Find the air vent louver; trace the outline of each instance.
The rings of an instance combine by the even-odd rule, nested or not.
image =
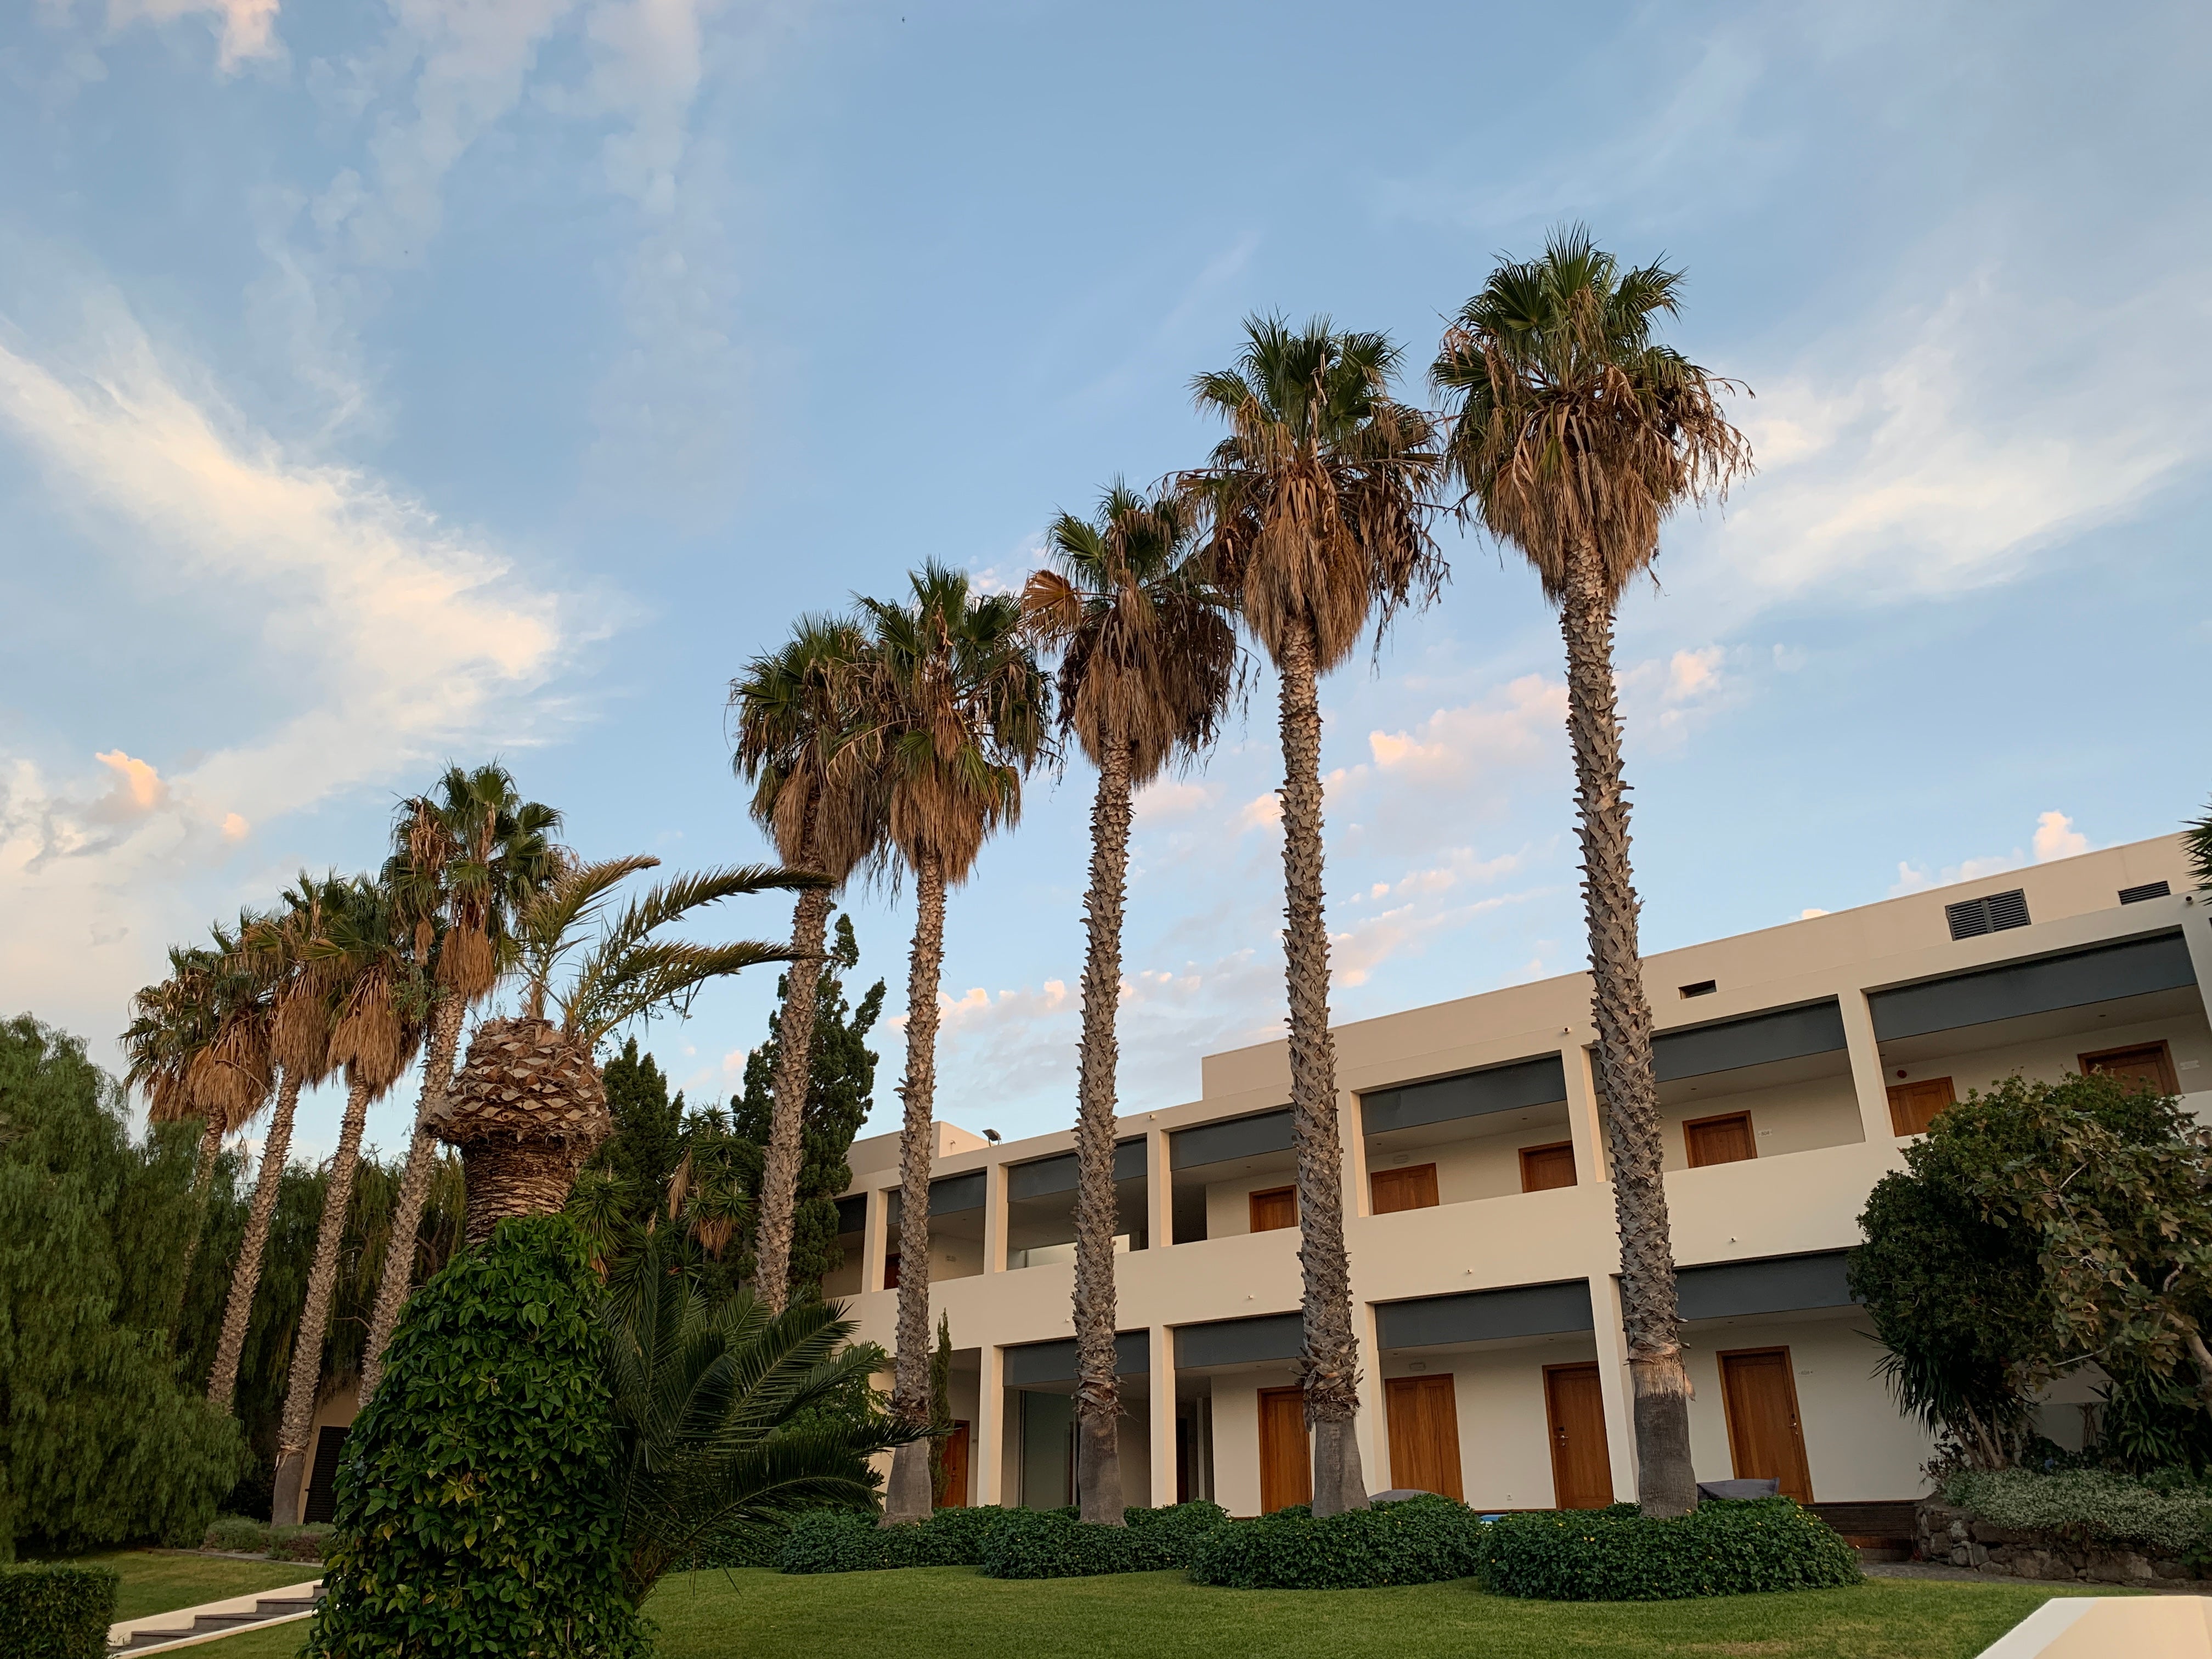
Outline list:
[[[2015,890],[1945,906],[1952,939],[1958,940],[2030,925],[2030,918],[2023,890]]]
[[[2123,905],[2172,896],[2170,884],[2166,880],[2161,880],[2123,889],[2118,891],[2119,901]]]

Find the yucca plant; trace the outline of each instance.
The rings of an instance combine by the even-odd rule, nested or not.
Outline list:
[[[471,1247],[484,1241],[501,1218],[556,1212],[565,1206],[577,1169],[613,1127],[596,1054],[600,1043],[620,1026],[662,1012],[685,1015],[703,985],[755,964],[790,959],[787,947],[746,941],[708,945],[658,935],[692,913],[733,896],[819,884],[820,876],[769,866],[737,866],[671,878],[610,915],[613,892],[627,878],[659,863],[641,855],[569,866],[514,914],[520,1012],[480,1024],[459,1075],[431,1119],[432,1133],[460,1150],[468,1190],[465,1239]]]

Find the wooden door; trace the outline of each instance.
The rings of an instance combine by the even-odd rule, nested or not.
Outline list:
[[[1806,1504],[1814,1501],[1788,1347],[1721,1352],[1719,1357],[1734,1473],[1739,1479],[1778,1479],[1782,1493]]]
[[[1693,1168],[1755,1158],[1756,1154],[1751,1120],[1748,1113],[1735,1113],[1690,1121],[1684,1125],[1689,1166]]]
[[[2122,1082],[2162,1096],[2179,1093],[2177,1078],[2166,1042],[2160,1042],[2087,1054],[2079,1056],[2081,1074],[2103,1073]]]
[[[1303,1389],[1292,1387],[1261,1389],[1258,1394],[1261,1512],[1267,1513],[1293,1504],[1311,1503],[1311,1456],[1305,1420]]]
[[[1566,1141],[1522,1149],[1520,1157],[1523,1192],[1532,1192],[1572,1187],[1577,1184],[1572,1141]]]
[[[944,1495],[934,1505],[939,1509],[958,1508],[969,1505],[970,1423],[960,1420],[954,1425],[953,1432],[941,1443],[941,1460],[945,1476]]]
[[[1438,1206],[1439,1200],[1436,1164],[1431,1164],[1374,1171],[1370,1175],[1371,1213],[1381,1214]]]
[[[1595,1364],[1547,1366],[1544,1372],[1556,1506],[1562,1510],[1602,1509],[1614,1501],[1598,1365]]]
[[[1453,1378],[1449,1373],[1388,1379],[1384,1387],[1390,1463],[1390,1484],[1395,1487],[1424,1491],[1464,1501]]]
[[[1952,1079],[1946,1077],[1899,1085],[1889,1088],[1887,1094],[1894,1134],[1901,1137],[1925,1133],[1936,1116],[1956,1101]]]
[[[1297,1189],[1293,1185],[1253,1192],[1249,1196],[1250,1231],[1254,1232],[1291,1228],[1297,1224]]]

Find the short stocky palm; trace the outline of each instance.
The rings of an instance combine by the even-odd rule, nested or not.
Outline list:
[[[909,1011],[902,1103],[900,1266],[893,1415],[910,1426],[928,1419],[929,1299],[928,1204],[933,1157],[934,1066],[946,890],[967,878],[988,834],[1018,819],[1023,772],[1045,747],[1049,690],[1025,641],[1019,601],[1010,595],[973,595],[964,574],[931,564],[912,576],[910,604],[862,600],[860,619],[867,637],[858,686],[857,726],[838,757],[879,800],[886,838],[913,877],[917,910],[909,974]],[[929,1446],[916,1441],[895,1453],[884,1512],[887,1524],[923,1520],[932,1512]]]
[[[1093,521],[1062,514],[1049,532],[1053,566],[1030,577],[1024,605],[1036,636],[1060,653],[1060,718],[1099,769],[1093,809],[1079,1087],[1074,1320],[1078,1346],[1078,1490],[1085,1520],[1122,1525],[1123,1504],[1118,1454],[1119,1390],[1115,1361],[1115,1018],[1121,981],[1121,943],[1133,791],[1153,780],[1178,755],[1188,757],[1209,744],[1237,675],[1235,629],[1221,594],[1203,575],[1187,506],[1172,495],[1152,501],[1118,484],[1108,491]]]
[[[1527,556],[1560,614],[1567,657],[1570,732],[1576,767],[1594,997],[1621,1249],[1621,1298],[1633,1389],[1640,1498],[1646,1514],[1680,1515],[1695,1504],[1683,1362],[1651,1055],[1651,1016],[1643,986],[1612,648],[1614,610],[1626,585],[1656,556],[1660,523],[1675,506],[1725,489],[1750,463],[1745,440],[1720,414],[1716,396],[1730,386],[1650,338],[1654,316],[1675,312],[1681,275],[1655,265],[1624,271],[1577,227],[1555,234],[1540,260],[1502,264],[1448,331],[1431,378],[1458,406],[1447,455],[1468,511]]]
[[[1252,319],[1237,365],[1194,381],[1197,405],[1229,422],[1231,434],[1188,483],[1208,511],[1214,579],[1235,595],[1247,625],[1275,665],[1280,682],[1289,1042],[1304,1282],[1302,1369],[1307,1419],[1313,1427],[1314,1511],[1328,1516],[1368,1502],[1355,1432],[1358,1363],[1342,1224],[1338,1103],[1328,1006],[1328,962],[1323,901],[1318,677],[1344,661],[1377,611],[1382,627],[1404,603],[1431,597],[1445,572],[1425,526],[1437,463],[1431,422],[1389,394],[1399,354],[1383,335],[1334,331],[1324,318],[1296,331],[1279,319]]]
[[[820,966],[835,889],[876,846],[880,836],[871,794],[856,769],[833,768],[836,749],[851,728],[854,672],[861,647],[860,631],[849,623],[807,617],[781,647],[754,659],[732,686],[731,702],[738,714],[735,770],[755,783],[752,815],[771,834],[787,866],[822,874],[833,884],[803,890],[793,908],[793,970],[787,977],[772,1097],[770,1133],[762,1169],[753,1291],[772,1314],[786,1306]]]
[[[434,793],[404,800],[398,810],[385,875],[412,927],[416,963],[433,970],[437,998],[431,1012],[422,1091],[362,1364],[360,1404],[366,1407],[380,1381],[384,1350],[405,1303],[416,1262],[414,1243],[430,1182],[437,1143],[427,1123],[451,1082],[463,1019],[469,1006],[489,994],[495,981],[510,911],[544,887],[559,867],[560,850],[551,839],[561,822],[557,811],[520,798],[510,775],[495,763],[470,770],[451,766]]]

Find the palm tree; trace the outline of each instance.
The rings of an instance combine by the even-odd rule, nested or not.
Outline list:
[[[653,1235],[620,1271],[606,1299],[605,1370],[616,1436],[614,1489],[621,1518],[620,1562],[631,1601],[641,1604],[661,1576],[720,1536],[772,1526],[811,1507],[868,1505],[874,1497],[870,1457],[921,1432],[871,1411],[827,1409],[863,1394],[883,1352],[872,1345],[852,1345],[855,1327],[839,1306],[814,1301],[775,1315],[749,1293],[712,1302],[665,1235]]]
[[[835,890],[879,843],[880,828],[858,769],[834,767],[834,754],[851,726],[851,686],[862,646],[860,630],[848,621],[802,617],[790,639],[775,651],[755,658],[731,687],[730,705],[738,712],[734,771],[756,785],[751,815],[773,837],[786,866],[824,874],[831,884],[801,890],[794,908],[792,971],[786,977],[770,1126],[760,1188],[753,1289],[771,1313],[781,1312],[789,1296],[789,1270],[821,959]]]
[[[860,617],[869,636],[856,681],[857,721],[837,760],[857,768],[880,803],[886,838],[914,878],[917,911],[911,954],[901,1153],[900,1266],[893,1415],[907,1425],[926,1425],[928,1416],[929,1294],[928,1197],[934,1139],[933,1117],[945,890],[967,878],[988,834],[1018,819],[1023,772],[1047,747],[1050,690],[1024,638],[1020,603],[1012,595],[974,595],[965,575],[931,562],[909,577],[911,604],[862,599]],[[929,1448],[916,1441],[895,1452],[884,1518],[886,1524],[922,1521],[933,1512]]]
[[[1338,1103],[1328,1013],[1328,962],[1323,901],[1318,677],[1344,661],[1377,611],[1377,634],[1407,602],[1432,598],[1446,572],[1427,531],[1427,509],[1438,465],[1431,421],[1389,394],[1400,353],[1383,334],[1334,331],[1325,317],[1294,331],[1281,318],[1251,318],[1236,367],[1194,379],[1196,404],[1229,422],[1231,433],[1187,483],[1208,510],[1215,580],[1236,596],[1245,622],[1278,670],[1285,779],[1281,798],[1287,904],[1285,943],[1303,1284],[1302,1383],[1313,1437],[1315,1513],[1326,1516],[1368,1503],[1355,1429],[1358,1360],[1342,1225]]]
[[[413,929],[390,887],[363,875],[336,887],[320,914],[321,930],[307,947],[308,956],[334,984],[336,1006],[327,1048],[329,1060],[344,1068],[348,1091],[337,1150],[333,1155],[305,1302],[288,1370],[285,1402],[279,1427],[272,1518],[283,1524],[297,1517],[307,1471],[308,1439],[320,1391],[323,1352],[368,1109],[403,1077],[420,1046],[428,998],[427,975],[413,960]]]
[[[1577,225],[1554,233],[1539,260],[1502,264],[1448,330],[1431,373],[1434,386],[1458,403],[1447,453],[1450,475],[1463,489],[1461,510],[1526,556],[1560,616],[1564,636],[1594,996],[1621,1252],[1621,1302],[1633,1389],[1640,1500],[1645,1514],[1678,1516],[1696,1504],[1688,1433],[1687,1401],[1651,1057],[1651,1014],[1644,992],[1612,652],[1614,611],[1626,584],[1656,556],[1660,523],[1679,505],[1718,493],[1751,467],[1748,444],[1719,411],[1719,395],[1735,387],[1651,339],[1655,317],[1676,313],[1682,274],[1656,264],[1626,271]]]
[[[556,809],[521,799],[510,774],[495,763],[469,770],[451,765],[433,793],[406,799],[398,808],[384,877],[411,921],[416,965],[423,969],[434,954],[437,1000],[431,1012],[421,1097],[363,1357],[359,1403],[365,1408],[380,1381],[383,1353],[404,1307],[417,1263],[415,1241],[439,1143],[426,1125],[451,1083],[462,1023],[468,1006],[489,994],[495,982],[511,910],[545,886],[560,866],[561,850],[552,839],[562,821]]]
[[[1078,1346],[1078,1492],[1085,1521],[1124,1524],[1118,1449],[1120,1402],[1115,1353],[1115,1019],[1121,985],[1121,941],[1134,790],[1153,781],[1176,756],[1191,757],[1210,744],[1237,678],[1237,647],[1227,604],[1202,572],[1188,507],[1172,494],[1149,501],[1118,482],[1107,491],[1092,521],[1062,514],[1048,533],[1054,568],[1033,574],[1024,592],[1024,611],[1038,639],[1058,651],[1060,720],[1099,769],[1092,813],[1076,1139],[1079,1166],[1073,1315]]]
[[[665,1011],[684,1015],[704,983],[761,963],[790,959],[782,947],[749,942],[708,945],[654,937],[661,929],[725,897],[819,884],[821,877],[764,866],[740,866],[674,878],[658,884],[586,938],[620,882],[659,860],[637,856],[567,867],[512,915],[523,1006],[519,1016],[484,1020],[471,1042],[465,1065],[431,1119],[432,1133],[461,1151],[467,1190],[465,1243],[480,1245],[502,1218],[556,1212],[564,1207],[578,1167],[613,1127],[596,1054],[599,1043],[623,1024]]]
[[[343,884],[333,873],[319,883],[302,871],[297,886],[287,890],[278,911],[254,918],[240,930],[239,951],[244,969],[270,988],[270,1052],[276,1079],[274,1103],[246,1228],[232,1273],[208,1392],[210,1405],[222,1413],[231,1409],[264,1255],[285,1169],[301,1088],[319,1085],[336,1069],[330,1054],[337,964],[313,957],[311,948],[322,933],[324,915],[343,899]]]

